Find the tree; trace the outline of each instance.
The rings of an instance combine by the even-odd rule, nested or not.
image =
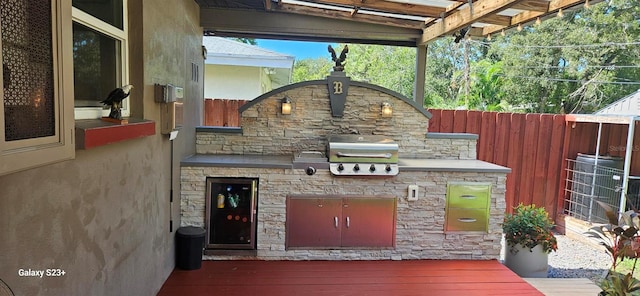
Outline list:
[[[471,77],[471,88],[470,97],[468,101],[468,108],[477,110],[498,111],[505,111],[509,109],[505,94],[502,89],[505,76],[502,75],[502,62],[491,63],[485,59],[475,64],[474,71]]]
[[[349,45],[349,52],[345,69],[348,75],[354,80],[362,81],[382,86],[402,94],[407,97],[412,98],[415,73],[415,48],[372,45],[356,45]]]
[[[247,44],[253,45],[257,45],[257,41],[253,38],[238,37],[234,37],[229,39],[233,40]]]
[[[292,76],[292,82],[294,83],[311,80],[317,80],[324,79],[331,73],[332,64],[329,59],[321,58],[309,58],[307,59],[296,60],[294,66]]]
[[[469,43],[468,40],[463,40],[459,43],[454,42],[454,38],[442,38],[428,45],[427,56],[427,66],[425,82],[425,92],[424,105],[433,108],[445,108],[452,109],[463,107],[468,109],[470,107],[465,105],[468,98],[465,98],[465,87],[468,83],[471,87],[471,77],[464,75],[465,67],[473,68],[473,63],[482,57],[482,53],[481,48],[477,44]],[[465,42],[466,44],[468,50],[465,50]],[[467,59],[471,64],[465,63]]]
[[[528,27],[490,44],[487,58],[492,62],[503,61],[504,82],[503,91],[509,94],[508,103],[533,112],[559,112],[563,104],[565,112],[576,112],[587,113],[592,112],[621,97],[638,89],[638,84],[628,83],[640,80],[638,69],[640,51],[636,43],[640,38],[638,0],[621,0],[614,2],[602,2],[589,8],[568,13],[562,18],[554,18],[533,26]]]
[[[345,72],[351,79],[379,85],[395,91],[409,98],[413,98],[413,93],[415,80],[416,48],[373,45],[349,44],[349,51],[345,66]],[[442,39],[429,46],[429,51],[427,59],[427,64],[424,105],[428,107],[439,108],[453,108],[459,106],[458,93],[461,83],[453,80],[459,79],[462,55],[462,50],[459,45],[453,44],[452,40]],[[331,72],[331,60],[320,58],[318,59],[305,59],[297,61],[294,67],[293,81],[298,82],[308,80],[323,79]],[[477,46],[473,45],[474,60],[476,60]],[[345,45],[337,45],[337,51]]]
[[[431,108],[460,108],[497,111],[514,110],[545,113],[569,112],[574,113],[590,113],[640,88],[640,9],[640,0],[610,0],[593,5],[589,8],[565,13],[564,17],[551,18],[540,23],[527,26],[521,31],[510,32],[504,37],[498,36],[492,42],[463,39],[457,44],[452,37],[441,38],[428,45],[425,86],[424,106]],[[413,97],[416,48],[351,44],[344,71],[353,79],[380,85],[398,92],[408,97]],[[330,73],[331,63],[328,58],[315,61],[302,60],[297,62],[294,71],[294,81],[325,78]]]

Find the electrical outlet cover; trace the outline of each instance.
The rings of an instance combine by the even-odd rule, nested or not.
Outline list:
[[[409,185],[408,190],[407,200],[410,201],[417,201],[418,199],[418,188],[420,188],[416,185]]]

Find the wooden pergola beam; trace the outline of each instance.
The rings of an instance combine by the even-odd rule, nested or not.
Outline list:
[[[275,11],[269,12],[245,9],[232,9],[206,8],[200,10],[201,25],[204,31],[219,36],[227,36],[253,38],[296,40],[324,42],[335,42],[390,45],[395,46],[415,46],[415,42],[422,33],[422,29],[367,23],[360,21],[347,20],[291,13],[282,13]],[[278,6],[274,2],[273,7]]]
[[[397,27],[415,29],[423,29],[424,23],[420,21],[408,20],[361,13],[358,13],[352,9],[350,10],[341,10],[327,9],[305,6],[288,4],[284,3],[280,3],[277,5],[271,5],[271,11],[275,11],[295,14],[315,16],[327,18],[346,20]]]
[[[559,9],[565,9],[569,8],[574,7],[583,3],[583,0],[551,0],[548,6],[548,10],[543,12],[531,10],[532,11],[524,11],[512,17],[510,24],[493,24],[493,25],[484,27],[482,35],[486,35],[494,33],[500,31],[510,29],[519,25],[519,24],[524,25],[534,21],[538,18],[542,19],[547,17],[551,17],[557,13]]]
[[[423,33],[416,45],[423,45],[434,40],[439,37],[445,35],[450,34],[483,18],[489,15],[508,8],[524,0],[479,0],[472,5],[459,10],[457,10],[448,16],[444,17],[441,22],[432,24],[423,30]]]
[[[390,13],[430,17],[438,17],[441,13],[445,12],[445,8],[432,6],[421,5],[388,1],[380,0],[322,0],[320,1],[314,1],[314,2],[331,5],[338,5],[342,6],[363,8]]]
[[[535,11],[542,12],[546,12],[549,10],[549,6],[550,2],[546,0],[526,0],[512,6],[511,8],[520,10]]]
[[[505,25],[499,24],[484,27],[481,34],[484,36],[500,31],[509,29],[515,27],[519,25],[524,25],[529,22],[535,21],[536,17],[542,17],[546,14],[542,12],[526,11],[512,17],[510,23]]]
[[[416,37],[408,41],[415,46],[423,46],[437,38],[453,34],[464,28],[471,28],[469,34],[473,36],[485,36],[521,25],[529,24],[538,18],[542,20],[554,16],[559,9],[569,9],[583,4],[586,0],[452,0],[446,8],[440,0],[426,0],[415,3],[404,3],[399,0],[303,0],[293,1],[271,0],[256,0],[249,8],[244,9],[232,8],[231,1],[219,7],[229,6],[229,10],[241,10],[252,11],[251,23],[237,24],[237,20],[222,17],[228,24],[233,24],[233,29],[221,21],[210,21],[222,27],[211,29],[213,31],[261,36],[275,33],[277,28],[284,28],[285,33],[291,31],[292,36],[324,40],[332,34],[327,33],[329,21],[322,21],[323,27],[309,27],[304,22],[289,16],[296,15],[312,18],[339,21],[341,25],[337,30],[341,33],[345,29],[355,36],[350,39],[371,41],[372,36],[382,36],[379,44],[387,41],[407,43],[405,30],[414,30]],[[271,21],[275,13],[280,21],[273,23],[256,22],[257,19]],[[285,19],[296,19],[296,24],[285,23]],[[379,32],[374,32],[367,26],[373,26]],[[603,0],[590,0],[591,5]],[[389,37],[385,37],[388,31],[394,32]],[[361,35],[362,25],[366,28]],[[219,14],[211,18],[221,18]],[[201,2],[207,0],[195,0]],[[350,30],[356,27],[360,29]]]
[[[500,15],[492,14],[494,15],[489,15],[480,19],[480,21],[486,23],[494,25],[507,26],[511,25],[511,23],[512,17]]]

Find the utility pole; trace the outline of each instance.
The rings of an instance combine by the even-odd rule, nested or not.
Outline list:
[[[470,79],[469,46],[469,41],[466,37],[463,41],[464,61],[464,74],[465,92],[464,97],[465,95],[465,106],[468,110],[469,108],[470,84]]]

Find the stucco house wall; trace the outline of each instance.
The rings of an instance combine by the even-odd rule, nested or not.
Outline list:
[[[156,135],[124,141],[86,150],[77,150],[75,159],[7,175],[0,176],[0,278],[17,295],[155,295],[174,267],[174,239],[179,217],[179,160],[195,152],[195,126],[200,124],[203,93],[202,76],[196,82],[191,79],[192,62],[203,68],[202,45],[202,30],[199,26],[199,8],[194,1],[166,0],[160,5],[154,1],[129,0],[130,52],[130,82],[135,85],[131,100],[132,117],[156,121]],[[185,88],[185,124],[173,146],[166,135],[160,134],[160,104],[154,102],[153,83],[170,83]],[[65,270],[65,275],[58,277],[19,277],[18,269],[42,269],[57,268]],[[172,209],[169,193],[173,181],[176,199]],[[174,229],[170,232],[169,223],[173,216]],[[173,159],[174,175],[171,175],[171,159]]]
[[[212,36],[203,36],[203,43],[206,50],[205,69],[205,82],[204,91],[206,99],[230,99],[251,100],[267,92],[290,83],[295,57],[267,50],[255,45],[248,44],[227,38]]]
[[[250,100],[264,93],[261,84],[265,83],[264,80],[268,80],[268,77],[263,77],[262,68],[258,67],[244,66],[216,65],[208,64],[205,67],[205,92],[204,97],[214,99],[233,99]]]

